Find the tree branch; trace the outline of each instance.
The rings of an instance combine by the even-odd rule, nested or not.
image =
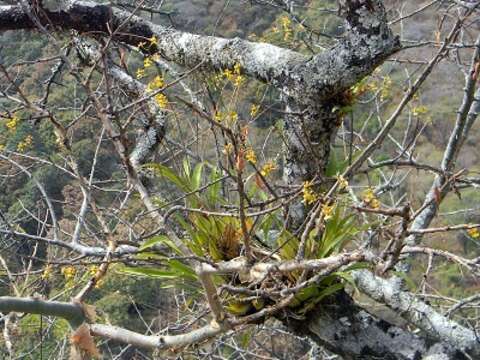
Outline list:
[[[324,303],[312,311],[307,319],[299,321],[291,321],[286,325],[300,335],[306,335],[322,346],[346,359],[378,360],[376,359],[405,360],[419,359],[428,360],[453,360],[461,358],[454,348],[443,342],[427,341],[417,334],[409,331],[403,326],[395,325],[392,320],[388,321],[372,314],[355,304],[347,294],[341,292],[336,294],[330,303]]]
[[[47,301],[34,298],[24,298],[5,296],[0,296],[0,312],[4,313],[15,312],[37,314],[59,317],[67,320],[75,327],[81,324],[85,319],[85,315],[80,305],[79,304],[53,301]]]
[[[170,336],[148,336],[125,329],[114,326],[99,324],[90,324],[89,326],[92,333],[94,335],[130,344],[141,347],[162,349],[169,348],[176,348],[200,342],[226,331],[226,329],[215,323],[203,327],[185,334]],[[80,304],[54,301],[49,301],[31,298],[23,298],[4,296],[0,298],[0,312],[6,313],[13,312],[18,312],[60,317],[69,321],[74,329],[87,320]]]
[[[384,8],[380,0],[372,0],[358,5],[345,7],[348,35],[330,50],[310,58],[296,52],[265,43],[256,43],[237,38],[233,39],[198,35],[180,31],[155,24],[106,4],[98,4],[87,1],[72,1],[63,9],[55,11],[44,8],[39,21],[46,26],[52,25],[66,30],[71,29],[94,36],[103,35],[113,36],[113,40],[136,46],[146,43],[142,48],[146,53],[159,52],[165,59],[189,67],[201,65],[212,70],[232,68],[239,63],[244,73],[259,80],[271,83],[297,99],[309,98],[318,100],[327,98],[350,87],[367,74],[389,56],[400,48],[398,38],[393,35],[388,26]],[[35,29],[36,26],[25,7],[17,6],[0,6],[0,31],[24,29]]]
[[[456,349],[468,354],[474,358],[480,357],[480,343],[479,339],[474,331],[462,326],[436,311],[430,306],[424,303],[411,294],[400,290],[399,283],[380,278],[365,270],[351,272],[352,276],[358,289],[373,299],[386,305],[408,321],[424,331],[429,337],[446,342]]]

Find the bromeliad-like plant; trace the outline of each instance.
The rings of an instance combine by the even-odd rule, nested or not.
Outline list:
[[[331,206],[329,215],[322,225],[311,230],[306,241],[304,259],[299,261],[297,257],[301,240],[297,235],[284,228],[280,210],[276,209],[259,214],[247,214],[243,221],[252,243],[253,261],[246,257],[243,236],[242,220],[234,213],[222,193],[222,177],[215,167],[207,163],[198,163],[193,167],[184,160],[182,172],[176,173],[166,166],[155,164],[148,165],[159,179],[166,181],[178,191],[174,200],[158,199],[158,206],[174,205],[167,220],[179,227],[181,236],[175,239],[165,234],[155,236],[144,242],[137,257],[140,266],[124,267],[122,271],[129,274],[159,278],[163,287],[179,286],[198,294],[204,272],[211,274],[211,284],[221,308],[234,315],[253,314],[274,307],[288,296],[288,307],[298,315],[304,315],[326,297],[342,289],[349,280],[348,271],[362,263],[347,267],[351,259],[343,263],[340,255],[351,239],[362,230],[357,226],[354,216],[345,214],[342,204]],[[245,190],[250,194],[261,192],[253,181],[251,187]],[[339,258],[329,267],[321,262],[336,256]],[[157,265],[140,265],[153,261]],[[353,261],[362,260],[354,257]]]

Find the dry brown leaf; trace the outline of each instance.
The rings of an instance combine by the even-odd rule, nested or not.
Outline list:
[[[96,345],[93,338],[90,333],[89,327],[85,322],[73,332],[70,339],[72,346],[71,356],[71,360],[83,360],[87,358],[83,357],[83,352],[91,357],[96,358],[100,358],[100,354]]]
[[[475,82],[478,78],[478,77],[480,69],[480,62],[477,61],[475,64],[474,69],[474,71],[472,75],[472,78]]]
[[[255,182],[258,188],[262,190],[265,190],[266,187],[263,180],[259,174],[256,174],[255,177]]]
[[[440,31],[436,31],[435,34],[435,42],[437,47],[441,46],[440,45],[441,39],[441,33]]]
[[[435,201],[437,205],[439,205],[441,201],[441,194],[439,189],[437,188],[439,187],[435,187],[434,190]]]
[[[245,165],[244,152],[242,151],[241,150],[237,156],[236,161],[236,167],[237,171],[242,172],[245,167]]]
[[[227,260],[232,259],[238,256],[240,252],[240,246],[239,233],[236,229],[232,224],[227,224],[224,228],[219,241],[218,246]]]
[[[86,360],[82,353],[82,351],[72,344],[71,348],[70,349],[70,353],[69,360]]]

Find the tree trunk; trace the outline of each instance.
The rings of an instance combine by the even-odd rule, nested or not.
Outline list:
[[[456,351],[448,345],[433,341],[429,342],[405,329],[375,316],[355,304],[345,292],[340,292],[328,302],[323,303],[310,313],[305,321],[287,321],[287,326],[297,334],[307,336],[317,344],[341,356],[346,360],[376,360],[380,359],[389,360],[406,360],[435,359],[439,360],[468,359],[463,355]]]

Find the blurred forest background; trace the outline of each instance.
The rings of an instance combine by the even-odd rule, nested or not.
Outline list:
[[[308,54],[320,52],[332,42],[328,36],[335,37],[343,32],[335,13],[336,1],[320,0],[297,1],[296,14],[306,22],[302,26],[278,8],[261,1],[227,0],[165,0],[161,9],[163,14],[142,14],[156,22],[191,32],[269,42]],[[189,304],[171,304],[177,297],[168,295],[180,290],[161,285],[161,280],[130,276],[114,269],[94,291],[90,299],[105,321],[142,332],[148,327],[155,331],[176,322],[178,314],[171,309],[189,309]],[[75,215],[81,195],[71,179],[47,162],[42,163],[31,161],[36,157],[62,163],[52,125],[18,113],[17,124],[8,115],[0,117],[0,148],[24,154],[19,159],[45,188],[54,203],[58,220],[66,227],[75,225]],[[439,164],[462,96],[464,78],[453,62],[443,61],[433,72],[392,134],[403,136],[408,123],[413,124],[410,136],[419,132],[415,154],[419,163]],[[375,114],[387,114],[394,108],[407,85],[406,80],[417,71],[418,65],[428,61],[435,50],[428,46],[419,46],[401,52],[361,83],[364,98],[347,110],[343,135],[350,129],[362,130],[365,141],[372,138],[381,126]],[[24,232],[36,233],[37,222],[31,222],[25,214],[25,209],[40,209],[42,196],[32,179],[7,162],[0,162],[0,210],[3,216],[20,225]],[[242,95],[247,105],[261,101],[263,112],[252,125],[251,138],[255,147],[260,147],[269,138],[262,152],[262,157],[274,159],[278,166],[275,176],[281,177],[281,142],[268,134],[278,125],[279,114],[275,109],[278,93],[252,81],[244,87]],[[55,54],[46,37],[34,32],[15,31],[0,34],[0,62],[7,67],[14,63],[34,61]],[[68,285],[85,277],[91,267],[77,268],[71,273],[55,265],[47,285],[41,278],[46,259],[53,258],[46,247],[39,247],[35,254],[34,269],[40,269],[27,286],[60,298],[68,298]],[[474,186],[449,195],[442,204],[440,214],[434,225],[480,222],[480,194]],[[430,275],[429,291],[447,297],[465,297],[480,290],[478,279],[463,274],[458,265],[446,262]],[[438,24],[438,7],[434,6],[393,26],[405,44],[435,41]],[[57,117],[68,124],[82,111],[82,91],[67,75],[56,80],[49,97],[50,108],[55,103]],[[100,124],[93,118],[74,125],[71,149],[87,177],[96,149]],[[17,333],[18,359],[38,359],[40,316],[28,315],[21,319]],[[474,257],[480,255],[480,245],[477,234],[461,231],[443,233],[429,237],[437,247]],[[195,125],[179,114],[169,125],[172,140],[161,147],[154,161],[174,167],[179,164],[174,138],[188,138],[196,131]],[[394,190],[398,200],[406,193],[413,207],[418,207],[432,183],[433,175],[411,171],[406,173],[404,182]],[[96,183],[116,185],[124,176],[119,159],[106,147],[102,147],[94,177]],[[247,337],[239,340],[265,342],[278,359],[297,359],[310,348],[307,342],[295,342],[297,348],[292,348],[279,326],[277,336],[252,339]],[[49,64],[39,62],[27,72],[19,70],[16,83],[30,94],[43,94],[43,83],[52,74]],[[465,168],[474,177],[480,169],[480,133],[477,122],[459,158],[458,169]],[[60,359],[59,342],[67,332],[68,322],[57,318],[43,343],[43,359]],[[0,249],[12,270],[31,259],[33,243]],[[201,134],[189,149],[202,159],[214,160],[215,155],[205,144],[212,140]],[[430,1],[414,1],[386,0],[387,7],[407,13]],[[371,172],[359,183],[350,184],[355,189],[366,185],[377,186],[385,182],[379,173]],[[141,66],[143,59],[131,54],[126,61],[133,74]],[[408,280],[413,288],[422,282],[421,266]],[[12,111],[12,103],[0,97],[0,110],[4,115]],[[348,151],[339,145],[332,154],[343,159],[348,158]],[[237,108],[238,116],[249,117],[250,106],[242,105]],[[386,141],[383,149],[387,153],[396,153],[395,143]],[[139,199],[136,208],[134,203],[124,210],[133,214],[142,207]],[[108,203],[113,195],[103,191],[98,197]],[[2,287],[2,270],[0,270],[0,295],[8,294],[8,290]],[[236,352],[234,348],[225,348],[225,359]],[[6,355],[0,334],[0,358]],[[379,93],[379,100],[369,101],[369,94]],[[199,90],[202,79],[207,74],[197,74]],[[377,154],[376,161],[382,161],[382,154]],[[391,199],[382,197],[382,202],[389,203]]]

